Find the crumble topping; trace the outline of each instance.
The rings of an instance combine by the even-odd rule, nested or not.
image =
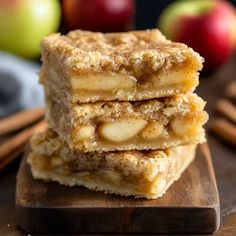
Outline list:
[[[133,71],[136,75],[145,73],[143,71],[156,71],[161,68],[169,69],[173,65],[181,64],[186,60],[190,59],[192,66],[196,68],[196,70],[201,70],[203,60],[198,53],[195,52],[184,44],[171,42],[164,37],[158,29],[152,29],[154,30],[136,31],[121,33],[98,33],[78,30],[70,32],[67,35],[53,34],[45,38],[42,42],[41,46],[43,55],[48,53],[57,55],[58,59],[63,61],[66,65],[70,67],[75,71],[85,72],[88,70],[96,71],[98,72],[102,70],[113,71]]]

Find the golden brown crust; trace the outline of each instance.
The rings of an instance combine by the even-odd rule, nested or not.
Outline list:
[[[78,103],[74,105],[65,104],[62,98],[60,98],[57,94],[50,92],[46,87],[45,91],[46,97],[46,104],[48,104],[48,109],[51,109],[53,114],[60,116],[63,112],[64,116],[71,114],[70,118],[73,120],[77,119],[80,124],[87,123],[91,121],[91,119],[98,118],[102,120],[111,120],[115,118],[124,116],[127,117],[141,117],[147,119],[158,120],[165,120],[166,122],[174,116],[179,115],[183,116],[187,114],[187,113],[202,112],[205,106],[206,102],[200,97],[195,94],[190,93],[177,95],[170,97],[163,98],[138,101],[103,102],[87,103]]]
[[[184,115],[190,112],[199,112],[203,110],[205,106],[205,102],[199,97],[195,94],[182,94],[167,98],[165,98],[148,100],[144,101],[128,102],[99,102],[95,103],[79,104],[74,107],[75,112],[77,117],[81,118],[81,122],[88,122],[92,118],[96,117],[100,117],[105,120],[109,119],[111,120],[115,118],[124,116],[126,117],[130,116],[135,117],[135,116],[145,118],[143,119],[158,120],[165,119],[168,123],[168,119],[172,117],[177,114]]]
[[[65,37],[58,34],[54,34],[45,38],[42,42],[41,46],[43,55],[44,53],[48,53],[62,59],[66,65],[76,71],[84,72],[89,71],[95,71],[99,72],[103,70],[110,71],[132,71],[137,75],[141,73],[143,74],[143,70],[156,71],[161,68],[169,69],[172,65],[181,63],[187,59],[192,58],[196,65],[197,70],[201,70],[203,59],[195,52],[184,44],[174,43],[166,39],[156,28],[152,30],[140,31],[121,33],[112,33],[104,34],[78,30],[70,32]]]

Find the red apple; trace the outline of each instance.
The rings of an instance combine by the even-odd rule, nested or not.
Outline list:
[[[131,28],[133,24],[134,12],[134,0],[63,0],[62,5],[63,13],[66,26],[69,30],[78,29],[88,30],[92,31],[111,32],[123,31],[127,30]]]
[[[211,70],[215,69],[224,63],[232,53],[236,42],[236,12],[234,7],[229,2],[221,0],[189,0],[187,1],[179,1],[172,4],[164,10],[159,20],[159,26],[165,35],[172,40],[185,43],[201,54],[205,59],[205,70]]]

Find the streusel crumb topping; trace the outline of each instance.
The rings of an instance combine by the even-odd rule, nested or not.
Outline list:
[[[95,71],[107,70],[112,71],[127,71],[131,70],[137,74],[139,72],[143,70],[148,70],[155,71],[161,68],[169,68],[173,65],[180,64],[189,59],[193,65],[197,70],[201,70],[203,60],[198,53],[195,52],[184,44],[171,42],[164,37],[159,30],[154,29],[152,30],[127,32],[121,33],[109,33],[105,34],[78,30],[70,32],[67,35],[53,34],[45,38],[42,43],[42,53],[43,55],[48,53],[54,55],[56,54],[58,58],[63,60],[66,65],[74,69],[85,70],[89,69]]]

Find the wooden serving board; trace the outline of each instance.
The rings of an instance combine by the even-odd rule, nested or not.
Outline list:
[[[163,197],[155,200],[151,200],[128,198],[111,195],[106,195],[101,192],[93,192],[81,187],[69,187],[61,186],[56,183],[46,183],[32,178],[29,167],[26,163],[26,156],[22,162],[17,177],[16,202],[17,222],[20,227],[27,232],[48,233],[146,233],[211,233],[217,230],[219,226],[220,218],[219,198],[211,159],[207,143],[199,146],[196,159],[189,167],[178,181],[174,183]]]

